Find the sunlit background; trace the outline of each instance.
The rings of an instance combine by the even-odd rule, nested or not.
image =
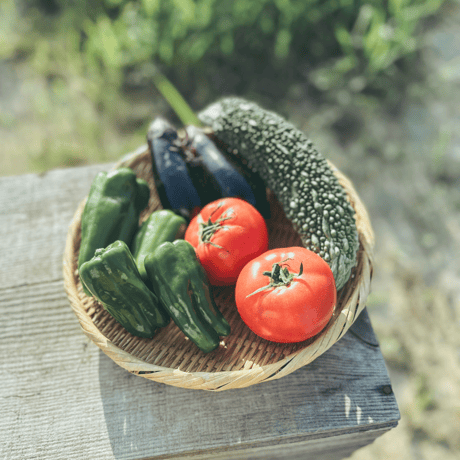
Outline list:
[[[354,454],[352,459],[407,459],[452,460],[460,458],[460,270],[458,260],[460,248],[460,4],[455,0],[136,0],[4,0],[0,2],[0,176],[43,172],[49,169],[112,162],[144,143],[147,125],[159,113],[180,125],[191,109],[196,112],[223,95],[240,95],[280,113],[308,134],[320,151],[350,177],[369,211],[377,237],[375,271],[368,309],[386,360],[402,416],[400,426]]]

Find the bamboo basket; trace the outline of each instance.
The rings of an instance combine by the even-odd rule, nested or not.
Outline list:
[[[372,273],[374,236],[367,212],[350,181],[331,164],[335,174],[346,191],[350,201],[355,210],[360,246],[357,256],[357,263],[347,284],[338,292],[337,305],[333,316],[323,331],[307,341],[291,344],[274,343],[256,336],[241,320],[234,302],[234,287],[213,288],[213,294],[217,304],[231,326],[231,335],[222,339],[219,347],[211,353],[205,354],[186,338],[172,320],[168,326],[159,330],[153,338],[148,339],[136,337],[129,333],[110,316],[94,298],[85,295],[78,275],[77,262],[81,237],[81,216],[86,200],[82,201],[77,209],[70,226],[67,238],[63,264],[65,288],[71,305],[85,334],[107,355],[120,366],[132,373],[154,381],[184,388],[217,391],[247,387],[259,383],[281,378],[306,365],[326,351],[344,335],[363,309],[369,292]],[[267,223],[269,231],[269,248],[300,246],[301,240],[286,217],[281,206],[272,193],[267,192],[271,208],[271,216]],[[161,207],[151,173],[152,166],[149,152],[146,146],[125,157],[114,167],[126,166],[132,168],[140,178],[147,180],[151,189],[149,205],[141,216],[141,222],[153,211]]]

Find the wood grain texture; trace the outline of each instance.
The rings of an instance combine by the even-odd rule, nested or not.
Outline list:
[[[14,286],[20,283],[38,283],[49,280],[62,279],[62,258],[67,230],[77,205],[87,194],[92,181],[97,173],[102,170],[108,170],[112,165],[102,165],[83,168],[70,169],[78,173],[69,174],[68,170],[55,170],[39,175],[33,174],[1,178],[0,199],[0,254],[3,265],[0,269],[0,287]]]
[[[364,325],[355,333],[351,330],[336,344],[317,360],[282,379],[243,389],[212,393],[181,389],[137,377],[119,367],[87,339],[69,305],[62,281],[62,257],[68,225],[77,205],[86,194],[97,171],[110,169],[110,165],[51,171],[43,176],[31,175],[0,179],[0,315],[2,327],[0,333],[0,459],[88,459],[207,458],[226,459],[259,458],[263,459],[292,458],[340,459],[397,424],[399,413],[381,354],[364,313]]]

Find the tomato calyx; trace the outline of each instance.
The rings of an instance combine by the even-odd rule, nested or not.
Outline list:
[[[212,215],[223,205],[219,204],[215,210],[211,214],[207,222],[205,222],[201,216],[201,213],[198,217],[199,229],[198,237],[199,235],[199,242],[202,243],[210,244],[215,247],[222,249],[222,246],[215,244],[210,240],[219,229],[226,228],[221,224],[225,221],[230,219],[234,217],[234,213],[232,208],[227,209],[216,221],[212,222]]]
[[[290,257],[279,262],[274,263],[272,266],[272,272],[267,271],[263,272],[263,276],[268,276],[270,279],[269,284],[258,289],[246,296],[246,298],[268,289],[283,286],[287,286],[291,283],[294,278],[299,277],[303,274],[303,263],[300,264],[299,273],[290,272],[287,267],[281,267],[281,265],[291,259]]]

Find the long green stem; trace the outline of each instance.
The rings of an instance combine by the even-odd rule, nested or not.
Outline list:
[[[199,127],[203,126],[203,125],[194,112],[173,84],[161,73],[157,71],[153,77],[153,81],[156,87],[177,115],[184,125],[193,125]]]

